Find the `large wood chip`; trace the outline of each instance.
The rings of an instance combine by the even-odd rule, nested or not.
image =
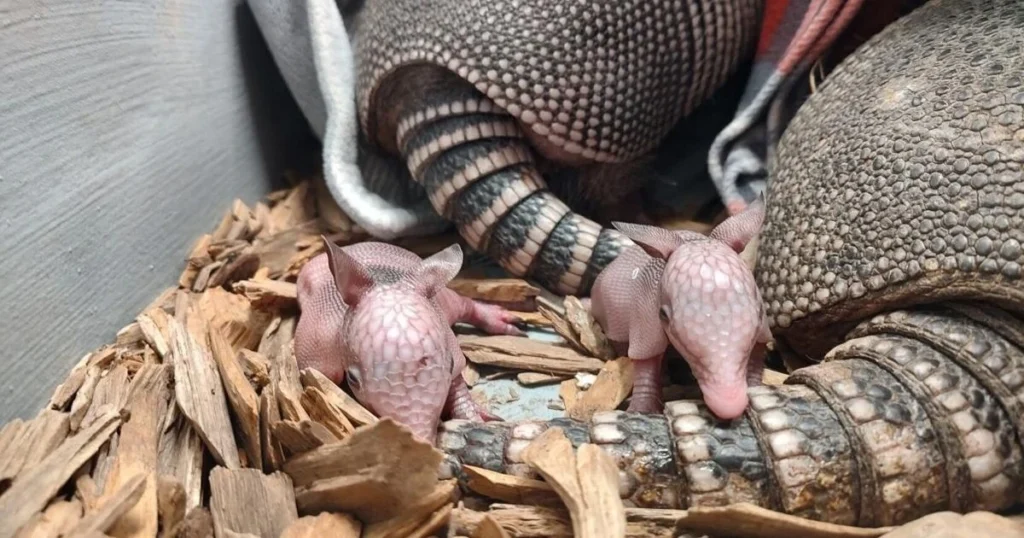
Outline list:
[[[776,386],[784,384],[789,374],[766,368],[762,371],[762,382],[767,385],[772,385]]]
[[[538,311],[524,311],[512,309],[508,311],[513,315],[517,317],[525,323],[534,326],[548,328],[552,326],[551,322],[548,318]]]
[[[310,189],[311,183],[307,180],[303,180],[290,190],[284,198],[270,208],[270,233],[275,233],[292,228],[311,221],[317,218],[315,197],[312,195],[316,192]]]
[[[328,395],[316,387],[306,387],[301,398],[302,405],[308,413],[312,420],[323,425],[338,439],[343,439],[355,430],[354,426],[337,405],[334,405]]]
[[[409,538],[426,538],[434,536],[447,524],[453,509],[452,505],[448,504],[435,512],[415,530],[406,535]]]
[[[762,508],[749,503],[738,503],[722,507],[695,507],[685,511],[685,516],[678,521],[677,530],[682,531],[694,531],[702,533],[742,536],[746,538],[788,538],[794,536],[805,538],[874,538],[891,531],[892,527],[878,528],[862,528],[810,520]]]
[[[145,341],[153,348],[162,359],[168,360],[170,335],[170,322],[171,316],[161,308],[152,308],[139,315],[136,319],[143,333]]]
[[[564,309],[555,309],[546,301],[538,301],[538,313],[547,320],[548,325],[572,347],[582,353],[588,353],[580,340],[578,335],[573,327],[565,317]]]
[[[77,470],[88,460],[94,456],[99,448],[113,433],[120,426],[121,420],[118,411],[110,410],[96,418],[91,424],[75,435],[67,438],[31,469],[19,475],[0,497],[0,538],[10,538],[37,513],[45,508],[48,503]]]
[[[1014,520],[1021,516],[1007,517],[986,511],[976,511],[965,514],[961,514],[949,511],[944,511],[927,515],[884,534],[882,538],[995,538],[1024,537],[1024,523]]]
[[[185,518],[187,500],[184,488],[180,481],[176,477],[165,475],[160,475],[157,480],[157,502],[160,527],[166,532],[175,527]]]
[[[319,538],[323,537],[338,538],[361,538],[362,524],[349,514],[324,512],[316,516],[304,516],[293,522],[282,534],[280,538]]]
[[[186,510],[191,510],[200,506],[203,495],[203,478],[204,443],[192,423],[180,415],[164,433],[161,438],[159,452],[159,474],[174,477],[183,487],[186,499]]]
[[[311,245],[320,239],[322,231],[313,222],[294,227],[262,237],[254,243],[255,252],[260,258],[263,267],[267,268],[269,277],[275,279],[285,276],[290,270],[294,270],[293,261],[297,256],[301,256],[304,249],[300,246],[304,243]]]
[[[175,527],[166,532],[162,538],[215,538],[215,534],[212,515],[206,507],[196,507],[188,512],[184,519]]]
[[[260,259],[253,251],[251,246],[246,245],[241,251],[229,258],[227,262],[214,273],[210,277],[207,284],[208,290],[219,289],[226,285],[253,277],[260,267]]]
[[[83,514],[83,504],[77,499],[57,500],[51,503],[44,512],[37,514],[30,523],[26,524],[17,534],[17,538],[51,538],[67,535],[81,519]]]
[[[129,418],[122,426],[117,450],[112,469],[104,484],[105,496],[116,495],[118,491],[136,477],[143,477],[143,485],[137,501],[113,529],[112,533],[121,538],[154,536],[158,529],[157,494],[157,480],[159,463],[158,452],[161,430],[171,398],[170,366],[150,364],[142,368],[133,381],[127,407],[130,413]],[[104,533],[109,528],[95,529]]]
[[[227,403],[217,366],[208,349],[200,345],[176,319],[170,319],[171,335],[170,345],[173,357],[176,398],[181,411],[193,424],[217,462],[231,469],[239,468],[238,452],[227,408]]]
[[[281,418],[273,385],[268,385],[260,395],[260,436],[263,455],[263,471],[275,471],[281,469],[284,461],[283,450],[280,443],[274,434],[272,425],[280,422]]]
[[[369,525],[363,534],[362,538],[403,538],[411,535],[426,526],[430,526],[430,521],[439,510],[443,510],[446,504],[450,507],[454,499],[457,484],[455,480],[447,480],[438,484],[432,493],[418,503],[410,507],[397,516],[390,519]]]
[[[85,381],[91,358],[97,353],[93,352],[86,355],[75,365],[65,380],[56,387],[47,405],[48,409],[59,410],[65,410],[74,397],[83,385]],[[112,355],[117,352],[110,347],[105,349]]]
[[[328,400],[334,406],[340,410],[356,427],[376,423],[378,418],[321,373],[315,369],[307,368],[301,371],[300,376],[301,384],[307,388],[317,388]]]
[[[539,293],[539,289],[522,279],[512,278],[464,278],[458,277],[449,282],[448,287],[460,295],[471,299],[509,306],[513,305],[526,310],[532,309],[535,298]]]
[[[483,496],[508,503],[519,504],[555,506],[561,506],[563,501],[548,482],[511,475],[496,472],[475,466],[463,465],[462,469],[468,477],[467,488]]]
[[[241,442],[251,466],[262,470],[262,455],[259,426],[259,401],[256,391],[246,378],[239,363],[238,357],[219,329],[211,327],[209,333],[210,346],[236,422],[239,426]]]
[[[588,443],[581,445],[575,455],[571,443],[560,428],[549,428],[527,446],[523,453],[524,462],[538,472],[549,483],[562,499],[569,511],[575,535],[582,538],[622,537],[626,530],[626,518],[623,504],[618,492],[618,469],[613,459],[598,446]]]
[[[488,515],[484,515],[477,526],[471,538],[511,538],[509,534],[491,517]]]
[[[516,377],[519,383],[525,386],[533,386],[546,385],[554,383],[559,383],[567,378],[563,375],[555,375],[533,372],[519,372]]]
[[[279,472],[265,474],[255,469],[228,469],[216,466],[209,474],[211,493],[210,508],[218,536],[222,536],[224,531],[252,534],[261,538],[278,538],[298,517],[292,480],[286,474]]]
[[[136,320],[123,328],[116,333],[114,345],[119,348],[126,349],[142,346],[145,342],[145,336],[142,331],[140,326]]]
[[[274,436],[285,450],[287,455],[295,455],[304,453],[326,444],[332,443],[338,440],[324,425],[309,419],[298,421],[282,420],[272,424],[272,429]]]
[[[566,414],[571,418],[582,421],[589,421],[595,412],[602,411],[609,411],[617,408],[629,395],[633,387],[634,378],[632,358],[622,357],[604,365],[589,389],[585,391],[576,390],[576,379],[571,379],[564,381],[560,391],[566,410]]]
[[[271,372],[271,379],[274,384],[281,415],[284,419],[295,421],[309,420],[309,416],[303,407],[301,401],[303,391],[294,354],[289,353],[273,364]]]
[[[15,480],[20,474],[32,470],[43,458],[64,441],[69,433],[69,414],[44,408],[34,419],[26,422],[16,419],[0,430],[0,484]],[[0,492],[4,487],[0,486]]]
[[[239,363],[246,377],[257,390],[262,390],[263,387],[270,383],[270,373],[269,361],[261,354],[254,351],[243,349],[237,357]]]
[[[254,349],[259,343],[272,318],[270,314],[256,310],[248,299],[244,296],[232,293],[222,288],[211,288],[200,295],[197,304],[199,310],[212,328],[218,329],[228,341],[235,352],[241,349]]]
[[[91,365],[87,367],[85,380],[75,396],[71,404],[69,419],[69,427],[71,432],[78,432],[87,413],[92,406],[92,402],[96,387],[102,376],[102,369],[97,366]]]
[[[93,392],[89,407],[81,421],[80,427],[86,427],[100,415],[104,413],[110,407],[119,413],[126,408],[130,384],[128,370],[122,363],[112,369],[102,373]]]
[[[467,359],[475,364],[486,365],[558,375],[573,375],[579,372],[599,372],[604,363],[599,359],[587,357],[572,349],[548,344],[525,337],[500,335],[496,336],[479,336],[459,335],[458,340]]]
[[[86,490],[79,493],[92,493],[94,498],[98,498],[113,468],[119,445],[119,440],[120,436],[119,432],[115,432],[106,443],[102,445],[95,456],[91,478],[93,482],[91,491],[88,488],[88,483],[78,485],[85,486]],[[83,502],[86,502],[87,507],[95,506],[95,502],[88,502],[88,497],[82,496]]]
[[[583,348],[592,355],[603,360],[609,360],[617,357],[615,352],[605,335],[603,330],[588,309],[584,307],[580,300],[574,296],[567,296],[562,303],[565,310],[565,318],[573,330]]]
[[[213,261],[209,253],[209,248],[213,238],[210,234],[203,234],[197,241],[193,247],[187,259],[186,266],[179,278],[178,283],[182,288],[188,289],[192,287],[201,269]]]
[[[482,523],[484,517],[490,517],[513,538],[574,538],[574,534],[569,513],[562,508],[499,504],[492,504],[488,512],[480,512],[463,508],[457,508],[453,511],[450,524],[455,533],[471,536]],[[675,528],[678,521],[686,515],[686,511],[680,510],[625,508],[626,524],[625,533],[617,535],[629,538],[672,538],[691,535],[678,535]]]
[[[297,308],[297,287],[295,283],[277,280],[261,279],[263,280],[244,280],[232,283],[232,288],[235,293],[240,293],[250,300],[253,308],[262,311],[285,311]]]
[[[137,506],[140,500],[145,494],[149,480],[144,472],[133,476],[124,482],[109,496],[104,499],[96,510],[86,514],[68,535],[70,537],[88,536],[93,533],[104,533],[109,531],[117,525],[119,521]],[[156,530],[155,525],[151,532],[144,536],[156,536]],[[122,536],[118,532],[115,536]]]
[[[443,454],[432,446],[416,438],[408,428],[387,417],[370,426],[361,427],[343,441],[325,445],[287,461],[283,469],[295,480],[300,508],[307,514],[323,510],[342,511],[352,513],[369,523],[385,520],[403,511],[433,491],[437,483]]]
[[[273,365],[281,361],[292,352],[294,333],[297,323],[297,317],[275,317],[268,325],[263,334],[257,350],[262,356],[266,357],[268,364]]]

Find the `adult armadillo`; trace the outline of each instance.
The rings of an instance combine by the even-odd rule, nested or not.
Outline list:
[[[780,141],[768,191],[768,208],[755,270],[775,336],[798,353],[824,362],[793,371],[784,385],[750,388],[750,406],[741,420],[717,422],[703,405],[689,401],[668,402],[663,417],[620,412],[599,413],[588,424],[564,419],[535,423],[471,425],[455,421],[445,424],[439,440],[456,475],[461,462],[514,473],[527,472],[520,455],[528,440],[549,426],[562,426],[573,441],[600,443],[620,461],[622,496],[641,506],[681,507],[743,501],[812,519],[865,526],[898,524],[934,511],[1003,510],[1024,499],[1024,283],[1022,276],[1024,225],[1024,4],[1018,0],[933,0],[881,32],[844,61],[799,110]]]
[[[677,121],[711,96],[755,49],[763,0],[545,1],[509,0],[387,0],[366,3],[358,31],[358,114],[367,139],[387,151],[402,156],[413,178],[422,184],[435,211],[452,222],[471,247],[486,254],[515,276],[530,276],[542,286],[561,293],[586,294],[600,270],[630,242],[621,234],[573,211],[548,189],[548,179],[561,177],[573,182],[580,199],[615,200],[643,183],[642,164]]]

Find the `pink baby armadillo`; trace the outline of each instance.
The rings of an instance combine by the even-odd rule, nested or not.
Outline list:
[[[751,239],[759,232],[764,215],[763,195],[743,212],[722,222],[708,236],[688,231],[674,231],[638,224],[614,223],[616,228],[636,243],[611,263],[596,279],[591,299],[593,315],[612,342],[621,349],[628,345],[627,355],[634,360],[635,381],[629,411],[651,413],[661,411],[661,366],[669,341],[690,366],[710,410],[722,420],[740,417],[748,405],[747,386],[760,384],[764,363],[765,345],[771,337],[759,290],[752,273],[739,255]]]
[[[493,334],[523,335],[514,324],[519,320],[503,308],[464,298],[445,286],[461,269],[464,254],[457,243],[425,259],[397,246],[375,242],[365,242],[340,248],[324,238],[327,251],[310,260],[298,276],[298,300],[301,312],[295,335],[295,353],[299,368],[314,368],[338,384],[346,379],[357,400],[379,416],[388,417],[409,427],[416,436],[433,444],[442,412],[454,418],[477,420],[500,420],[472,401],[462,374],[466,361],[450,325],[459,322],[469,323]]]

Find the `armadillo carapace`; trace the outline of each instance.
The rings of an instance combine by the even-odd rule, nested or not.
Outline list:
[[[563,426],[574,443],[599,442],[620,462],[623,497],[640,506],[684,507],[744,501],[807,518],[863,526],[895,525],[936,511],[1004,510],[1024,500],[1024,282],[1021,278],[1024,245],[1024,3],[1019,0],[932,0],[882,31],[844,60],[799,110],[781,139],[771,174],[756,273],[774,335],[797,354],[824,362],[793,371],[784,385],[750,388],[750,405],[741,419],[717,422],[706,407],[695,401],[668,402],[663,417],[620,412],[600,413],[588,424],[562,419],[549,422],[504,424],[447,423],[439,440],[457,474],[460,462],[508,472],[526,473],[520,454],[527,441],[551,425]]]
[[[624,236],[574,212],[548,190],[549,170],[570,167],[578,171],[581,190],[599,198],[616,198],[643,183],[635,165],[651,154],[676,122],[711,96],[755,49],[762,0],[377,0],[366,3],[357,35],[358,77],[357,98],[361,125],[369,140],[404,160],[413,178],[423,186],[436,212],[453,222],[467,244],[488,256],[514,275],[530,277],[546,288],[559,293],[587,294],[598,273],[630,242]]]

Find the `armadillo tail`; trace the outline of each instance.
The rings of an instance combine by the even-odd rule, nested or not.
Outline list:
[[[573,211],[549,190],[537,167],[534,153],[517,120],[465,81],[448,77],[444,83],[412,100],[406,95],[396,117],[395,143],[413,178],[424,188],[433,207],[440,215],[454,223],[459,233],[472,248],[490,257],[515,276],[530,278],[550,290],[565,294],[587,294],[597,275],[630,241],[615,230],[607,229]],[[406,79],[424,81],[424,75],[419,73]]]
[[[721,423],[699,401],[668,402],[663,416],[610,412],[597,413],[588,424],[563,418],[547,422],[478,424],[456,421],[444,424],[438,446],[447,453],[448,471],[462,478],[460,463],[534,477],[520,457],[527,443],[549,427],[562,427],[575,445],[588,441],[602,446],[618,461],[623,499],[643,507],[681,508],[745,502],[810,519],[869,527],[901,524],[936,511],[1005,510],[1024,499],[1024,350],[1024,322],[988,306],[949,304],[939,307],[888,312],[861,323],[818,364],[795,371],[784,385],[750,388],[751,404],[742,419]]]

